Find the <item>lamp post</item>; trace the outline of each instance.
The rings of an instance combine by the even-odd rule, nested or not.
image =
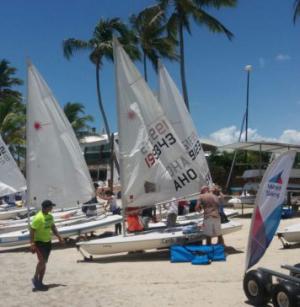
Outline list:
[[[248,138],[248,117],[249,99],[249,89],[250,73],[252,69],[252,67],[251,65],[247,65],[245,66],[245,70],[247,73],[247,86],[246,103],[245,126],[245,142],[247,142]]]

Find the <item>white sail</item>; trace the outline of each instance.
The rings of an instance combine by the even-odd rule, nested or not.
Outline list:
[[[144,206],[167,200],[174,197],[179,198],[198,192],[205,180],[196,172],[197,166],[187,153],[161,106],[119,43],[114,39],[114,55],[116,74],[119,142],[120,152],[120,171],[122,190],[122,199],[124,206]]]
[[[167,117],[170,121],[175,131],[185,148],[191,159],[195,161],[197,166],[197,172],[200,174],[202,178],[206,178],[206,185],[212,185],[211,175],[209,169],[201,143],[196,129],[182,97],[176,86],[175,82],[171,78],[163,64],[159,62],[158,72],[159,78],[159,96],[158,98]]]
[[[8,148],[0,135],[0,197],[3,196],[26,190],[26,182],[24,177],[17,165]]]
[[[28,91],[27,114],[27,127],[26,131],[27,143],[27,159],[26,164],[27,174],[28,196],[29,204],[38,207],[43,200],[49,199],[62,208],[72,207],[77,204],[90,200],[94,195],[94,190],[90,176],[81,150],[73,130],[69,122],[64,113],[52,94],[46,83],[33,65],[29,63],[28,68]]]

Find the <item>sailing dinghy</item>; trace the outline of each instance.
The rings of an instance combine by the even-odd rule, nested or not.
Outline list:
[[[22,192],[26,190],[26,181],[23,175],[18,167],[7,146],[0,135],[0,197],[12,194],[19,192]],[[9,219],[14,218],[20,214],[26,213],[27,209],[25,208],[8,207],[7,209],[3,208],[0,212],[0,220]]]
[[[114,54],[116,78],[118,121],[120,161],[120,175],[122,191],[122,203],[124,210],[129,207],[144,207],[170,200],[174,197],[180,199],[199,192],[200,187],[207,184],[207,173],[202,172],[198,162],[191,158],[161,106],[132,62],[116,39],[114,39]],[[100,239],[77,243],[80,252],[84,255],[97,255],[137,250],[168,247],[178,241],[194,242],[201,239],[204,234],[200,231],[190,234],[185,234],[181,228],[171,230],[155,230],[146,233]],[[237,223],[228,224],[225,229],[237,230],[241,228],[241,224]]]
[[[26,133],[27,147],[26,167],[27,173],[27,199],[29,204],[35,207],[39,208],[42,201],[48,199],[55,203],[57,208],[72,208],[88,201],[95,196],[94,189],[90,175],[81,150],[73,130],[63,111],[54,97],[46,83],[35,67],[29,62],[28,69],[28,86],[27,119]],[[118,223],[122,218],[118,215],[113,216],[101,217],[93,221],[89,221],[78,224],[57,228],[63,237],[87,233],[108,225]],[[29,235],[28,230],[16,232],[7,233],[0,236],[0,246],[15,246],[29,243]]]
[[[285,227],[277,233],[278,238],[282,241],[284,247],[289,247],[290,244],[288,243],[300,243],[300,223],[299,223]]]

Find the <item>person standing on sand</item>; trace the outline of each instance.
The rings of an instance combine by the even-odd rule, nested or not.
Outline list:
[[[54,223],[54,219],[52,214],[50,213],[55,205],[52,201],[48,200],[44,200],[41,205],[42,209],[35,215],[31,224],[30,231],[30,236],[31,252],[37,254],[38,262],[36,268],[35,274],[32,280],[33,285],[35,290],[42,291],[47,291],[48,287],[43,284],[43,280],[46,269],[46,265],[51,251],[51,241],[52,233],[57,237],[60,243],[64,243],[64,239],[60,236]]]
[[[208,186],[203,186],[200,191],[200,196],[195,210],[200,211],[202,207],[204,212],[203,231],[207,239],[207,244],[210,245],[213,237],[218,237],[217,243],[224,245],[224,240],[221,231],[221,220],[219,211],[220,209],[220,199],[214,193],[210,191]]]

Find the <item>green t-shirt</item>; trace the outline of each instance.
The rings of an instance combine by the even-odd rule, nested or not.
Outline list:
[[[54,223],[54,219],[52,215],[53,214],[47,213],[49,214],[45,214],[41,211],[39,211],[34,217],[32,222],[31,224],[31,228],[35,230],[35,234],[34,241],[38,241],[47,242],[51,241],[52,233],[52,226]]]

